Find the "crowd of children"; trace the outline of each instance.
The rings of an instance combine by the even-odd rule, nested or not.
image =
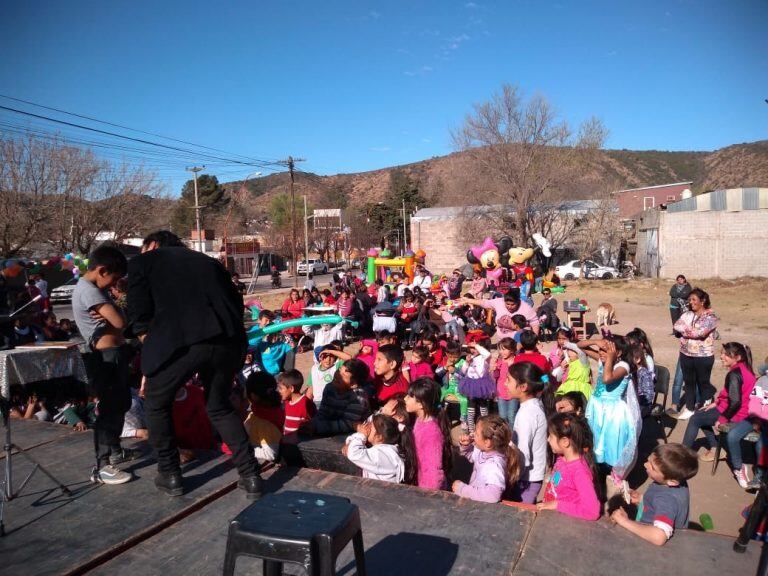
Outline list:
[[[419,285],[406,286],[402,281],[389,290],[380,282],[370,287],[347,275],[328,290],[293,291],[279,311],[260,310],[257,324],[263,328],[282,319],[300,317],[310,305],[332,306],[343,317],[358,320],[354,332],[343,323],[300,328],[264,336],[251,344],[244,367],[233,384],[233,401],[239,406],[256,456],[262,463],[287,459],[304,436],[347,436],[341,452],[367,478],[453,492],[461,497],[491,503],[507,499],[587,520],[597,520],[607,509],[606,479],[622,505],[608,507],[612,521],[652,543],[664,544],[676,529],[687,525],[689,495],[686,481],[698,472],[698,457],[692,449],[700,428],[710,448],[715,446],[715,431],[727,431],[730,459],[740,485],[749,484],[738,441],[751,430],[749,398],[761,390],[754,375],[749,348],[734,342],[723,346],[722,361],[729,370],[726,386],[713,403],[701,398],[701,409],[690,419],[683,444],[657,445],[644,464],[652,483],[643,496],[629,489],[627,478],[637,464],[639,439],[644,419],[654,411],[656,374],[651,342],[639,327],[623,336],[604,334],[603,338],[576,340],[570,330],[552,321],[553,304],[531,315],[512,294],[489,306],[481,299],[488,289],[475,280],[467,297],[456,297],[462,285],[454,279],[430,291],[419,274]],[[54,419],[84,430],[92,420],[97,398],[70,398],[55,416],[36,396],[27,402],[17,397],[14,407],[16,417]],[[200,403],[193,380],[179,400],[178,435],[183,436],[187,417]],[[141,420],[141,393],[135,393],[130,420],[134,437],[146,437]],[[195,450],[213,445],[211,427],[200,437],[178,444]],[[546,355],[538,321],[545,317],[554,342]],[[454,477],[454,464],[462,457],[472,464],[471,477]],[[295,357],[305,349],[313,364],[304,374],[295,368]],[[51,320],[45,324],[53,337],[66,327]],[[391,326],[391,330],[370,332],[380,326]],[[203,409],[194,418],[207,420]]]

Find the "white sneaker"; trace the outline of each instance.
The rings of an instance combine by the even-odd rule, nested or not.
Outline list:
[[[740,469],[734,470],[733,474],[739,485],[743,489],[747,489],[749,483],[749,479],[747,475],[746,468],[744,465]]]
[[[111,465],[104,465],[98,472],[96,478],[98,482],[105,484],[114,485],[126,483],[132,479],[132,475]]]
[[[688,420],[695,413],[687,408],[683,408],[683,410],[677,414],[677,420]]]

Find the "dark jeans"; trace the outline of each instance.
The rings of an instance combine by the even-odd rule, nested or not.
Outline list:
[[[94,444],[98,467],[108,464],[110,453],[120,450],[120,437],[124,423],[125,414],[131,407],[131,397],[129,383],[128,352],[126,348],[112,348],[103,350],[98,350],[83,354],[89,380],[89,394],[98,398],[97,415],[94,426]]]
[[[176,473],[180,471],[179,455],[175,439],[172,408],[176,392],[197,372],[205,388],[206,407],[212,423],[223,440],[232,451],[232,459],[241,475],[254,475],[257,471],[257,462],[250,448],[250,443],[242,422],[233,407],[230,398],[235,373],[242,367],[243,353],[236,344],[213,342],[195,344],[181,351],[174,359],[148,378],[146,389],[145,408],[149,432],[149,440],[156,454],[159,471],[163,473]]]
[[[685,407],[690,410],[695,409],[697,395],[703,402],[713,397],[714,388],[711,384],[710,379],[714,361],[714,356],[700,357],[693,357],[682,354],[678,357],[682,371],[685,387],[685,393],[684,397]]]
[[[713,429],[721,413],[715,408],[707,410],[699,410],[694,413],[688,421],[683,440],[683,445],[692,448],[700,429],[703,433],[708,445],[708,450],[717,447],[717,439]]]
[[[674,328],[674,324],[678,321],[681,316],[683,311],[680,307],[671,307],[670,305],[670,313],[672,325]]]

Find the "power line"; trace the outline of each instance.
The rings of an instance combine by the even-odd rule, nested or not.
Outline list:
[[[99,123],[118,128],[129,130],[134,132],[152,136],[213,151],[231,155],[232,153],[219,149],[154,133],[137,129],[88,116],[36,103],[26,100],[2,94],[0,94],[0,98],[22,103],[48,110]],[[276,163],[275,161],[261,160],[239,154],[233,154],[237,156],[257,162]]]
[[[25,111],[1,105],[0,110],[4,110],[31,117],[63,125],[131,141],[143,144],[190,154],[202,155],[194,151],[151,141],[139,138],[135,138],[117,133],[86,126]],[[241,161],[234,159],[211,155],[206,155],[211,158],[237,164],[264,167],[281,163],[256,161],[255,163],[250,163]]]

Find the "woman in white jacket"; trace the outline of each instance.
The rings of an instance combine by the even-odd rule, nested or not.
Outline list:
[[[415,452],[409,430],[393,418],[382,414],[376,414],[369,421],[359,424],[356,432],[348,437],[342,452],[352,463],[361,468],[363,477],[396,483],[414,484],[416,472]]]

